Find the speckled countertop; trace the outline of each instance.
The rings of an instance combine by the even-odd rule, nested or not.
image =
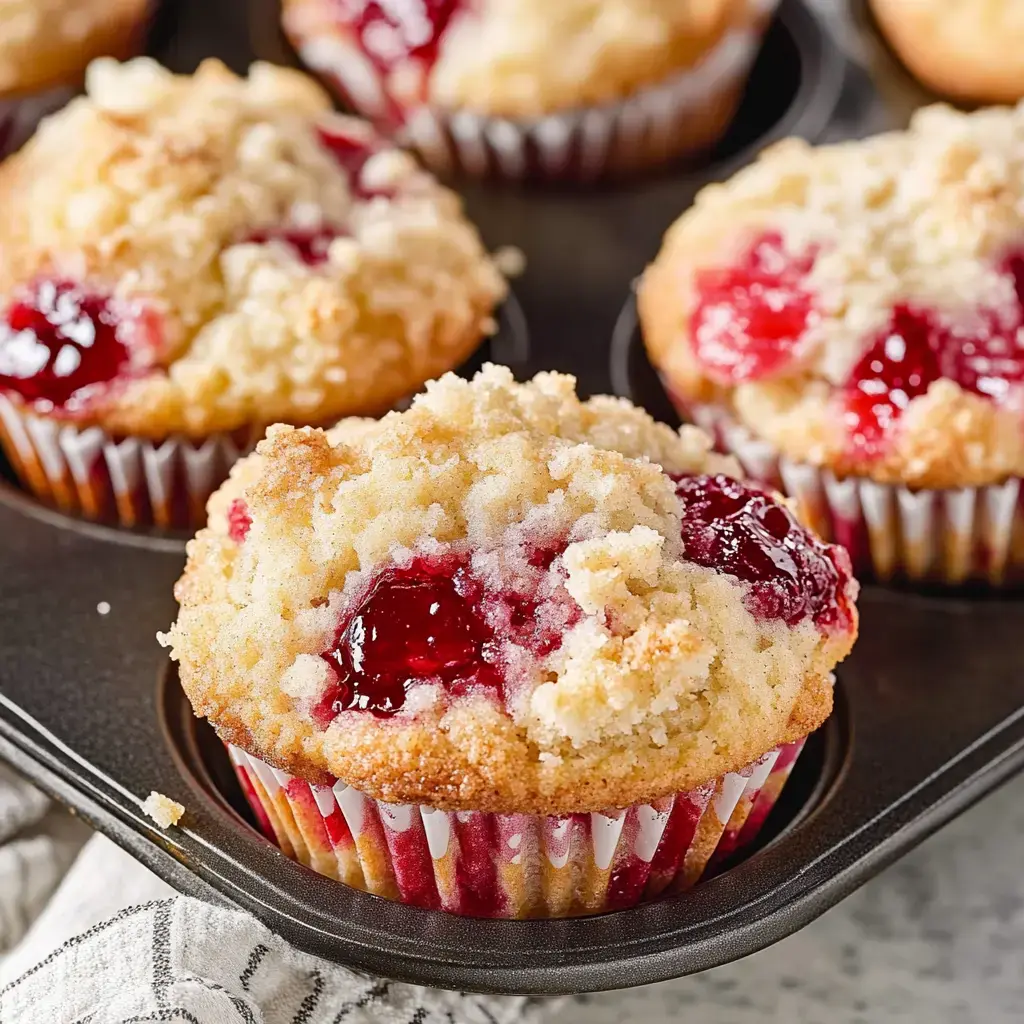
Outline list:
[[[696,1024],[760,1024],[775,1020],[793,1024],[999,1024],[1024,1020],[1024,809],[1020,781],[1013,780],[802,931],[746,959],[690,978],[623,992],[577,997],[541,1012],[545,1024],[612,1024],[618,1022],[657,1024],[687,1020]]]

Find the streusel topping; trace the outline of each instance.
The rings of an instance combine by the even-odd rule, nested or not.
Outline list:
[[[728,401],[745,425],[792,457],[884,480],[938,488],[985,484],[1024,472],[1024,203],[1024,107],[962,113],[939,105],[917,112],[909,130],[817,149],[794,139],[771,149],[728,183],[707,187],[667,235],[664,248],[646,277],[641,297],[645,335],[655,361],[684,401]]]
[[[762,5],[756,0],[564,0],[553,3],[536,0],[416,0],[400,6],[356,0],[285,0],[284,24],[309,66],[329,72],[343,61],[364,58],[368,84],[375,73],[381,88],[403,108],[423,103],[521,118],[617,99],[697,63],[731,29],[749,29]],[[353,44],[360,53],[351,58]]]
[[[507,370],[489,366],[470,383],[449,375],[429,385],[408,411],[371,421],[345,421],[331,432],[277,427],[210,501],[210,523],[189,546],[189,564],[177,590],[181,615],[165,638],[197,713],[209,717],[223,737],[308,779],[337,776],[382,798],[508,810],[593,809],[660,795],[714,778],[819,725],[831,707],[830,671],[856,635],[855,591],[844,552],[818,543],[774,499],[735,483],[736,464],[709,451],[709,439],[693,427],[674,432],[626,402],[610,398],[576,399],[572,378],[550,373],[517,385]],[[685,529],[688,503],[697,519]]]
[[[300,73],[257,63],[243,80],[215,61],[206,61],[193,76],[174,76],[149,59],[94,62],[88,73],[88,94],[45,123],[30,144],[0,169],[0,192],[8,216],[0,233],[0,285],[10,304],[0,337],[0,387],[42,407],[31,385],[39,373],[78,374],[80,387],[51,397],[48,410],[103,424],[109,431],[160,437],[180,431],[193,436],[278,420],[320,423],[346,413],[378,413],[438,373],[460,363],[493,326],[491,312],[506,288],[455,197],[361,122],[332,114],[321,89]],[[94,335],[103,335],[118,359],[96,358]],[[111,381],[102,375],[111,363],[131,368]]]

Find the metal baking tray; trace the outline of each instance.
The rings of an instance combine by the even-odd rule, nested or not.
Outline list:
[[[1015,641],[1024,626],[1024,609],[1013,599],[986,600],[871,590],[864,594],[862,640],[839,674],[836,714],[809,744],[756,852],[687,895],[608,915],[563,921],[505,922],[467,919],[400,906],[344,887],[291,862],[252,828],[223,752],[208,725],[193,718],[155,633],[175,616],[171,588],[183,565],[183,537],[83,524],[43,508],[8,482],[0,487],[0,755],[184,892],[250,911],[302,949],[377,975],[451,988],[542,994],[598,990],[653,982],[704,969],[750,953],[804,925],[1024,763],[1024,675]],[[672,416],[639,344],[628,299],[631,282],[656,251],[662,231],[704,183],[725,177],[770,141],[792,132],[812,139],[862,134],[902,119],[868,69],[851,59],[799,0],[784,0],[730,135],[700,167],[676,169],[629,184],[593,189],[464,186],[468,206],[490,245],[517,244],[529,263],[487,354],[525,375],[549,367],[574,372],[584,393],[620,389],[667,419]],[[241,70],[253,57],[291,62],[269,3],[234,0],[167,1],[154,44],[154,53],[181,71],[214,54]],[[162,832],[141,812],[140,803],[155,788],[188,808],[181,827]]]

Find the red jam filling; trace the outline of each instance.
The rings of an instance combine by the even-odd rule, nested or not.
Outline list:
[[[229,538],[239,544],[243,543],[247,536],[252,523],[247,504],[242,498],[232,500],[227,513]]]
[[[126,321],[115,312],[110,299],[67,281],[40,279],[7,308],[0,321],[0,389],[16,393],[25,402],[50,409],[74,411],[83,407],[110,383],[129,373],[133,348],[147,324],[144,315]]]
[[[691,337],[697,359],[710,377],[726,385],[768,377],[782,369],[792,359],[797,346],[814,313],[812,296],[804,286],[804,279],[813,264],[814,254],[795,259],[783,249],[781,234],[770,232],[759,237],[733,266],[703,270],[697,275],[695,283],[697,299],[691,322]]]
[[[685,559],[735,577],[749,585],[745,600],[748,610],[759,619],[779,619],[794,627],[808,616],[822,629],[847,628],[851,619],[846,592],[851,572],[848,556],[842,548],[825,544],[804,528],[789,510],[765,492],[744,485],[724,475],[673,476],[682,507],[682,536]]]
[[[1010,313],[976,310],[969,326],[949,323],[932,311],[902,304],[893,309],[891,320],[853,370],[842,392],[843,410],[852,452],[861,458],[877,457],[885,453],[894,426],[912,399],[926,393],[932,383],[941,378],[949,379],[965,390],[988,398],[999,404],[1009,404],[1024,379],[1024,254],[1013,254],[1004,261],[1002,271],[1013,278],[1017,305]]]
[[[375,141],[346,133],[334,127],[319,126],[317,130],[321,145],[330,152],[337,163],[349,176],[351,193],[358,198],[366,200],[379,196],[391,196],[390,191],[385,189],[366,189],[362,183],[362,171],[369,159],[379,151]]]
[[[315,266],[327,261],[330,243],[345,232],[327,227],[313,230],[303,230],[273,229],[255,232],[248,236],[247,241],[256,244],[265,244],[271,242],[280,242],[288,246],[303,263],[309,266]]]
[[[1024,382],[1024,252],[1011,252],[999,267],[1013,282],[1017,302],[1011,311],[973,310],[969,318],[957,323],[933,310],[903,303],[893,309],[890,320],[852,371],[839,396],[851,453],[863,459],[884,455],[899,419],[911,400],[926,393],[930,385],[942,377],[951,380],[964,389],[1003,404],[1023,405],[1019,386]],[[815,249],[797,257],[785,252],[778,232],[767,232],[758,237],[733,266],[701,271],[695,281],[697,299],[690,332],[694,351],[708,377],[727,385],[763,379],[784,370],[795,355],[801,337],[816,316],[813,296],[804,281],[815,260]]]
[[[505,673],[499,640],[508,640],[541,657],[558,648],[564,632],[579,616],[579,608],[568,597],[545,601],[509,591],[493,592],[472,572],[466,556],[447,556],[436,558],[417,557],[409,565],[389,567],[379,574],[341,622],[332,646],[322,655],[337,677],[312,714],[322,728],[343,711],[362,710],[384,718],[402,709],[410,688],[421,683],[438,683],[453,697],[481,691],[503,701]],[[557,551],[529,564],[544,570],[556,558]],[[566,603],[554,615],[549,612],[560,600]]]
[[[352,27],[362,50],[379,69],[386,73],[398,65],[413,59],[430,68],[436,61],[442,37],[453,17],[465,4],[465,0],[403,0],[399,3],[382,0],[339,0],[338,9],[342,21]]]

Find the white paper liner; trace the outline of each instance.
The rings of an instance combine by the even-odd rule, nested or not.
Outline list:
[[[560,816],[437,811],[427,806],[378,802],[340,781],[331,786],[308,784],[229,744],[228,751],[245,795],[264,833],[287,855],[318,872],[362,890],[410,904],[470,916],[513,918],[570,916],[625,908],[664,892],[685,891],[729,855],[753,841],[789,776],[804,740],[773,749],[752,764],[688,792],[619,810]]]
[[[138,438],[115,439],[98,427],[81,428],[28,412],[0,394],[0,444],[23,484],[43,501],[67,513],[92,519],[117,521],[126,526],[147,525],[188,528],[201,526],[205,521],[205,504],[211,493],[224,481],[232,464],[253,447],[258,437],[216,434],[197,444],[183,437],[172,437],[160,443]]]
[[[467,111],[447,111],[427,106],[405,111],[397,139],[416,150],[426,165],[439,172],[517,180],[533,178],[588,181],[643,170],[707,149],[723,134],[733,114],[777,0],[757,0],[751,24],[732,29],[694,66],[619,102],[527,120],[492,117]],[[327,79],[357,112],[385,128],[398,109],[381,74],[354,43],[342,37],[301,39],[293,28],[292,39],[304,63]]]
[[[735,454],[749,476],[778,490],[795,500],[800,518],[826,540],[841,544],[849,550],[855,571],[882,581],[897,579],[955,585],[973,581],[999,586],[1024,578],[1024,499],[1019,478],[984,487],[943,490],[912,490],[905,486],[881,484],[865,478],[838,479],[831,471],[786,458],[718,407],[685,405],[674,399],[681,412],[711,434],[720,447]]]

